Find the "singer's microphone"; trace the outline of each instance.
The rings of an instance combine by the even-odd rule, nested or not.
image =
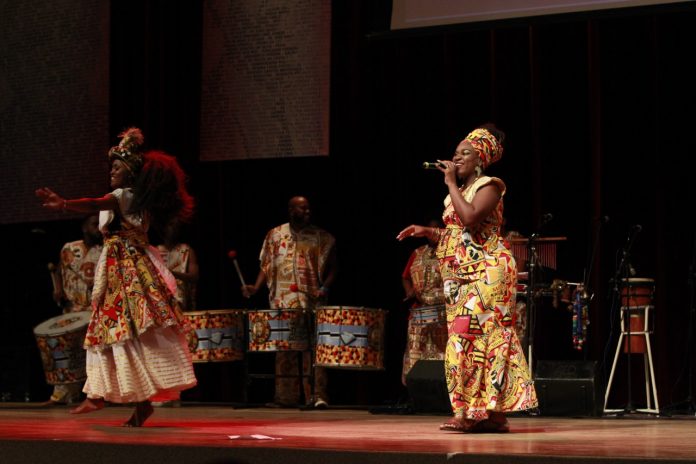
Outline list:
[[[440,167],[445,167],[439,162],[425,162],[421,165],[424,169],[433,170],[437,169]]]

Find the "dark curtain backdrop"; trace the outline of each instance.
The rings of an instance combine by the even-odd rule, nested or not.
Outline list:
[[[330,391],[336,403],[374,404],[401,396],[400,364],[405,342],[406,314],[399,277],[409,254],[420,242],[398,243],[394,237],[406,225],[440,215],[446,189],[439,173],[421,170],[421,162],[450,156],[456,145],[476,124],[492,120],[508,134],[505,157],[488,172],[504,179],[509,189],[505,198],[507,228],[527,235],[538,231],[541,215],[552,212],[553,220],[541,230],[542,235],[568,237],[559,247],[557,271],[546,270],[544,277],[580,282],[587,271],[593,292],[587,348],[582,353],[572,349],[570,314],[562,307],[554,308],[549,297],[542,297],[537,309],[536,360],[588,359],[598,361],[607,376],[619,334],[610,296],[618,259],[633,225],[643,226],[629,252],[637,277],[656,279],[654,334],[651,338],[661,407],[687,396],[686,373],[690,299],[689,274],[696,238],[687,223],[694,195],[689,169],[695,148],[692,133],[696,75],[689,63],[696,54],[696,7],[688,4],[395,32],[389,32],[390,1],[359,0],[333,2],[332,80],[330,157],[202,163],[198,161],[201,35],[201,7],[198,1],[112,2],[112,57],[111,120],[112,138],[126,125],[141,125],[151,145],[177,155],[190,174],[190,184],[198,202],[198,216],[187,232],[200,260],[199,308],[265,308],[266,293],[246,302],[240,295],[238,278],[225,253],[234,248],[247,281],[255,279],[259,249],[267,229],[286,221],[288,198],[299,193],[311,199],[316,223],[337,236],[340,273],[329,303],[388,309],[386,372],[331,371]],[[636,363],[634,388],[639,402],[644,400],[642,366]],[[42,224],[55,231],[56,243],[67,236],[65,223]],[[620,403],[626,371],[619,370],[613,388]],[[596,244],[595,264],[588,270],[591,252]],[[604,215],[610,220],[597,230]]]

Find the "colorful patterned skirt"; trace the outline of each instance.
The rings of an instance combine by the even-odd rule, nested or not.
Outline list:
[[[483,245],[475,245],[465,230],[459,233],[447,233],[442,240],[456,240],[457,245],[453,244],[442,249],[461,249],[449,256],[439,256],[445,294],[448,330],[448,339],[445,356],[446,379],[452,408],[455,416],[478,421],[487,418],[490,411],[505,412],[524,410],[537,407],[537,398],[527,363],[518,338],[513,327],[513,312],[515,308],[516,278],[515,260],[511,254],[494,235]]]
[[[189,328],[174,297],[175,279],[162,262],[156,249],[148,245],[143,232],[130,230],[118,233],[106,239],[95,277],[92,314],[85,341],[87,352],[87,379],[83,391],[91,398],[103,398],[108,401],[120,403],[143,401],[156,394],[176,392],[192,387],[196,384],[191,357],[185,335]]]

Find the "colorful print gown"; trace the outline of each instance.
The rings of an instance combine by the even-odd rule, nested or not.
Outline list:
[[[455,416],[478,421],[487,418],[490,411],[507,412],[537,408],[537,398],[526,360],[513,326],[516,286],[516,264],[511,252],[504,246],[499,234],[503,213],[502,199],[486,220],[473,229],[463,227],[449,196],[445,200],[443,218],[446,228],[441,231],[437,252],[443,281],[447,312],[448,338],[445,355],[446,378],[450,400]],[[505,186],[501,179],[483,176],[462,192],[466,201],[471,202],[479,188],[492,183],[497,184],[504,196]]]
[[[111,193],[119,202],[119,212],[101,211],[99,224],[104,236],[104,245],[97,267],[92,295],[92,314],[85,339],[87,380],[83,389],[89,398],[102,398],[111,402],[122,403],[143,401],[155,395],[172,394],[196,385],[196,381],[185,333],[189,330],[175,297],[176,285],[174,277],[162,261],[156,248],[149,245],[147,237],[147,223],[141,217],[127,214],[133,195],[131,189],[117,189]],[[117,218],[121,221],[119,230],[110,232],[107,226]]]

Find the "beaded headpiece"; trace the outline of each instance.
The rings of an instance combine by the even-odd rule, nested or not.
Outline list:
[[[143,156],[141,148],[144,142],[144,138],[139,128],[132,127],[119,134],[120,143],[109,150],[108,157],[110,161],[117,159],[123,162],[127,169],[133,174],[137,174],[143,166]]]
[[[500,143],[488,130],[481,128],[477,128],[468,134],[465,140],[470,142],[473,147],[477,150],[482,161],[483,167],[484,169],[501,158],[503,153],[503,147]]]

